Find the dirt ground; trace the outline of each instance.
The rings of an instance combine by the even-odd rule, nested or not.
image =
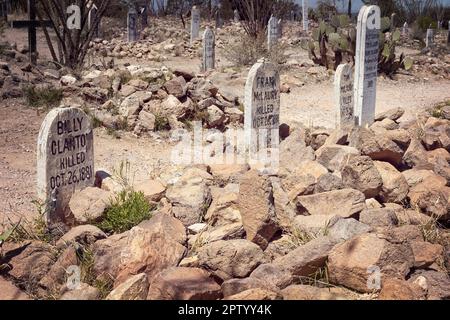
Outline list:
[[[36,110],[25,107],[22,99],[0,101],[0,221],[15,220],[22,216],[31,217],[37,212],[33,202],[36,197],[36,144],[39,128],[45,115],[36,113]],[[104,129],[95,129],[95,161],[96,169],[104,168],[110,172],[125,160],[130,162],[137,181],[145,179],[161,163],[170,163],[170,146],[165,138],[143,137],[137,138],[130,134],[123,134],[120,140],[107,134]],[[298,121],[308,125],[334,127],[335,121],[333,84],[331,79],[319,83],[307,82],[301,86],[291,86],[291,93],[281,95],[281,121],[289,123]],[[395,107],[403,107],[406,111],[403,119],[411,119],[418,111],[450,98],[450,80],[409,82],[405,76],[398,81],[380,78],[378,79],[376,113]],[[210,77],[214,84],[222,90],[226,90],[243,98],[245,79],[248,69],[244,69],[241,76],[231,80],[229,75],[214,71]],[[197,71],[201,61],[197,58],[188,61],[179,57],[173,57],[163,63],[170,68],[181,67]],[[5,33],[6,40],[22,45],[27,43],[27,29],[14,30],[8,29]],[[49,53],[43,35],[38,35],[38,48],[41,60],[47,58]],[[298,59],[308,59],[307,54],[304,50],[298,54]],[[219,69],[227,64],[219,55]],[[118,63],[135,63],[131,60],[123,60]],[[290,70],[283,76],[295,76]]]

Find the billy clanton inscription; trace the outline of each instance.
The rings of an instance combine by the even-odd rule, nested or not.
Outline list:
[[[75,191],[94,184],[93,130],[89,117],[79,108],[56,108],[49,112],[43,122],[39,133],[37,153],[37,178],[38,196],[44,203],[47,214],[48,223],[65,221],[67,217],[69,199]]]

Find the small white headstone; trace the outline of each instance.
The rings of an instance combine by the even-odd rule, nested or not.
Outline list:
[[[212,30],[208,27],[207,27],[203,35],[203,53],[202,70],[203,72],[215,68],[215,36],[213,30]]]
[[[303,27],[303,31],[307,32],[309,30],[309,26],[308,11],[309,11],[308,4],[308,0],[302,0],[302,15]]]
[[[234,11],[234,22],[237,23],[240,21],[240,17],[239,12],[236,8]]]
[[[100,36],[99,31],[99,23],[96,27],[94,24],[95,24],[95,20],[97,16],[98,12],[98,8],[94,3],[93,6],[90,8],[88,16],[88,25],[90,30],[94,28],[95,28],[94,35],[94,37],[98,38]]]
[[[278,40],[279,34],[279,25],[278,20],[276,17],[272,16],[271,17],[268,22],[268,26],[267,30],[268,34],[268,47],[269,51],[273,46],[275,46]]]
[[[201,18],[200,17],[200,10],[195,6],[193,6],[191,12],[191,35],[190,39],[191,43],[196,39],[199,37],[200,23]]]
[[[137,26],[137,22],[138,14],[134,7],[130,7],[127,17],[127,26],[128,38],[128,42],[133,42],[138,40]]]
[[[433,46],[434,40],[434,30],[432,29],[427,29],[426,36],[426,47],[429,48]]]
[[[356,45],[354,90],[355,108],[354,113],[357,118],[357,123],[362,126],[373,124],[375,114],[376,90],[379,46],[379,33],[381,25],[380,14],[380,7],[373,5],[371,6],[363,6],[360,11],[358,16],[357,31],[357,40]]]
[[[250,154],[250,158],[258,153],[259,150],[266,148],[278,148],[279,140],[280,95],[280,78],[279,73],[274,64],[263,60],[260,60],[250,68],[245,87],[245,103],[244,118],[245,140]]]
[[[38,138],[37,153],[37,190],[39,199],[44,202],[47,213],[48,223],[64,221],[66,215],[69,211],[68,204],[71,197],[74,192],[88,186],[93,186],[95,174],[94,167],[93,136],[92,126],[89,118],[80,108],[55,108],[48,113],[41,126]]]
[[[337,127],[342,126],[354,125],[355,123],[354,117],[353,94],[353,72],[352,68],[350,64],[342,64],[338,66],[335,75],[334,84],[335,88],[336,108],[336,116],[337,114],[336,125]]]
[[[408,33],[409,29],[408,29],[409,27],[407,22],[405,22],[402,28],[402,34],[403,36],[407,36],[409,32]]]

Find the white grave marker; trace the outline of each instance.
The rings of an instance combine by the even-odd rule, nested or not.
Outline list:
[[[41,126],[38,138],[37,153],[37,188],[38,196],[44,203],[47,213],[47,219],[48,223],[63,221],[69,211],[68,204],[71,197],[74,192],[88,186],[93,186],[95,176],[94,167],[93,134],[90,118],[80,109],[71,107],[69,108],[55,108],[48,113]]]
[[[91,29],[95,29],[94,32],[94,36],[95,38],[99,38],[100,35],[99,30],[99,24],[95,25],[94,26],[96,17],[97,19],[98,11],[98,7],[94,4],[93,4],[89,11],[88,16],[88,24],[90,31]]]
[[[237,23],[240,21],[240,17],[239,12],[236,8],[234,11],[234,22]]]
[[[212,28],[207,27],[203,35],[203,52],[202,71],[204,72],[208,70],[216,68],[215,67],[215,37],[214,32],[210,29]]]
[[[363,6],[360,11],[358,16],[356,49],[355,62],[354,97],[355,101],[354,106],[355,108],[354,113],[357,118],[357,123],[361,126],[373,124],[375,112],[376,90],[379,46],[379,34],[381,22],[380,19],[380,7],[373,5],[371,6]]]
[[[434,40],[434,30],[432,29],[427,29],[426,36],[426,46],[427,48],[431,48],[433,46]]]
[[[267,27],[268,39],[267,41],[268,45],[268,50],[269,50],[274,46],[275,46],[278,40],[279,34],[279,25],[277,17],[271,16],[268,22],[268,29]]]
[[[405,22],[402,28],[402,36],[407,36],[409,32],[407,31],[409,31],[408,27],[409,27],[407,22]]]
[[[303,27],[303,31],[307,32],[309,29],[308,10],[309,12],[308,4],[308,0],[302,0],[302,15]]]
[[[245,102],[244,119],[245,139],[251,160],[261,150],[267,148],[278,148],[279,140],[280,93],[280,80],[279,73],[274,64],[261,59],[250,69],[245,86]]]
[[[355,124],[354,116],[353,95],[353,72],[352,68],[350,64],[340,64],[337,69],[335,75],[334,84],[335,88],[336,110],[336,126],[341,127]]]
[[[190,39],[191,43],[196,39],[199,37],[200,23],[201,18],[200,17],[200,10],[195,6],[193,6],[191,12],[191,35]]]
[[[137,41],[138,37],[137,30],[137,22],[138,14],[134,7],[130,7],[127,17],[127,24],[128,38],[128,42],[132,42]]]

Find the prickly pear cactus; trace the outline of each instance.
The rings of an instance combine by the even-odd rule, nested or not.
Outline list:
[[[303,48],[308,51],[310,57],[316,64],[324,66],[328,69],[336,69],[339,64],[344,61],[354,63],[356,43],[356,28],[350,25],[349,19],[347,15],[335,15],[329,23],[321,21],[318,28],[312,30],[312,40],[302,44]],[[391,19],[387,17],[381,18],[380,45],[378,69],[379,73],[383,73],[389,76],[393,75],[401,68],[407,70],[411,69],[413,62],[410,58],[404,56],[403,54],[398,57],[395,54],[396,45],[400,39],[401,34],[399,30],[395,30],[391,24]]]
[[[349,62],[354,62],[354,56],[356,41],[356,33],[349,29],[349,18],[345,15],[337,15],[332,18],[329,24],[321,21],[318,28],[312,30],[312,39],[308,43],[303,45],[304,49],[308,50],[310,58],[317,64],[325,66],[326,68],[335,70],[340,63],[345,60]]]

